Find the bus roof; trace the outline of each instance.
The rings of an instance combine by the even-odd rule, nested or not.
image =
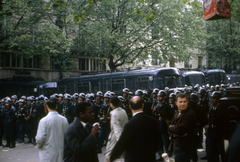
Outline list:
[[[62,83],[70,81],[78,81],[80,79],[86,79],[91,78],[91,79],[108,78],[116,78],[120,76],[123,77],[137,76],[146,75],[150,76],[151,75],[164,75],[162,74],[169,76],[180,75],[180,71],[176,68],[154,68],[150,69],[145,69],[129,71],[121,72],[107,73],[103,74],[91,75],[82,75],[78,77],[73,77],[64,79],[59,81],[59,83]]]

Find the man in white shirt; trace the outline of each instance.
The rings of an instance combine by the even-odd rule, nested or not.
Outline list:
[[[58,114],[57,110],[56,112],[57,106],[57,102],[55,99],[51,99],[47,101],[47,105],[46,106],[48,110],[48,115],[40,120],[36,137],[36,142],[39,150],[39,154],[40,162],[62,162],[63,160],[64,140],[64,133],[68,126],[68,122],[66,118]]]
[[[110,105],[111,109],[113,109],[110,114],[111,116],[111,123],[110,121],[111,130],[110,134],[109,134],[107,146],[106,148],[105,161],[106,162],[108,161],[108,158],[110,158],[110,154],[115,145],[119,139],[124,128],[124,126],[128,121],[128,117],[125,111],[125,110],[120,107],[119,108],[120,102],[121,101],[117,98],[119,97],[112,97],[110,101]]]

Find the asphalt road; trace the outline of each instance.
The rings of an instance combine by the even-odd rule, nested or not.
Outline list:
[[[0,162],[39,162],[39,159],[38,150],[35,145],[30,144],[16,143],[16,148],[10,149],[8,148],[4,148],[0,147]],[[99,160],[100,162],[104,162],[105,156],[104,157],[105,150],[105,146],[102,150],[103,153],[102,154],[98,154]],[[205,154],[204,150],[199,150],[198,153],[199,157],[201,157],[205,155]],[[122,159],[118,159],[117,162],[124,162],[124,160]],[[199,162],[204,162],[204,160],[199,160]],[[155,156],[158,157],[158,155]]]

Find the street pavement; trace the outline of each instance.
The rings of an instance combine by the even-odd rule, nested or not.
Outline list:
[[[4,148],[0,147],[0,162],[39,162],[39,158],[37,146],[30,144],[18,143],[17,141],[16,146],[17,147],[12,149],[6,148]],[[105,151],[105,147],[103,147],[102,152],[103,152],[102,154],[98,154],[99,160],[100,162],[104,162],[105,157],[104,155]],[[205,155],[205,154],[204,150],[200,150],[198,151],[199,159]],[[117,162],[124,162],[124,160],[122,159],[118,159]],[[199,162],[207,162],[204,160],[199,160]],[[158,157],[158,155],[155,156]]]

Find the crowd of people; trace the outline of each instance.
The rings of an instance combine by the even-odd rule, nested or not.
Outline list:
[[[80,153],[89,154],[88,146],[82,146],[82,142],[91,141],[87,145],[95,145],[96,149],[90,150],[98,153],[102,153],[102,147],[107,145],[105,156],[107,161],[111,161],[122,153],[115,149],[115,146],[121,148],[126,148],[117,142],[121,139],[122,143],[131,143],[131,139],[127,139],[121,136],[127,135],[134,130],[130,125],[126,124],[130,120],[137,115],[132,112],[137,113],[142,108],[143,113],[148,115],[143,117],[145,121],[155,125],[148,117],[154,118],[157,122],[157,128],[155,132],[142,125],[139,129],[145,129],[144,135],[148,138],[147,133],[157,134],[159,138],[153,138],[157,144],[149,149],[158,153],[159,155],[158,161],[163,161],[162,153],[166,152],[170,158],[174,153],[176,161],[187,161],[191,159],[198,162],[197,148],[202,148],[204,129],[206,137],[206,157],[201,158],[214,162],[225,159],[225,155],[222,132],[224,114],[219,104],[219,99],[225,95],[224,85],[208,86],[201,86],[197,85],[193,87],[186,87],[172,91],[167,86],[163,91],[155,87],[149,96],[148,91],[137,89],[134,93],[130,92],[128,88],[123,88],[121,96],[116,96],[114,92],[107,91],[105,94],[99,91],[95,94],[91,93],[86,94],[82,93],[67,94],[54,94],[50,96],[50,100],[42,94],[38,97],[30,96],[29,97],[23,96],[18,100],[17,96],[6,97],[1,100],[0,115],[0,145],[2,145],[2,139],[6,139],[7,143],[3,147],[15,148],[15,141],[22,143],[31,143],[36,146],[37,130],[41,128],[40,124],[43,117],[47,121],[46,117],[50,118],[56,115],[53,112],[51,117],[47,114],[53,110],[63,117],[66,122],[62,121],[65,128],[57,131],[62,132],[66,131],[64,139],[64,161],[76,161],[71,156],[72,152],[66,150],[73,150]],[[80,144],[83,148],[78,148],[76,140],[72,138],[72,134],[82,133],[72,129],[80,125],[88,126],[90,122],[89,128],[86,128],[88,134],[84,135],[85,141],[81,141]],[[97,161],[95,156],[91,156],[90,161]],[[91,130],[93,123],[99,123],[94,126],[95,130]],[[90,131],[95,137],[88,136]],[[140,104],[137,109],[133,107]],[[56,101],[56,106],[51,102]],[[124,131],[129,128],[128,133]],[[180,100],[185,97],[187,100]],[[84,161],[89,161],[87,157]],[[94,117],[90,120],[92,114]],[[85,113],[89,112],[90,116]],[[143,105],[141,108],[141,100]],[[128,161],[134,160],[130,158]],[[81,119],[80,122],[76,119]],[[25,141],[26,137],[29,140]]]

